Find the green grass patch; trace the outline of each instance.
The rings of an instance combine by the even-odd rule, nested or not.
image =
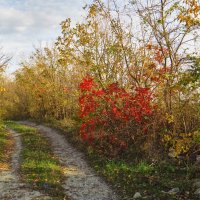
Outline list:
[[[176,165],[169,161],[159,161],[156,163],[150,163],[147,161],[138,161],[132,158],[133,162],[128,162],[124,160],[110,160],[106,158],[102,157],[95,153],[96,152],[86,145],[80,140],[78,128],[73,130],[64,127],[58,123],[52,123],[47,125],[59,130],[67,139],[70,142],[78,149],[86,154],[89,162],[99,175],[104,177],[107,182],[111,183],[118,193],[121,199],[132,199],[135,192],[140,192],[143,198],[143,199],[154,200],[197,200],[198,198],[194,194],[194,190],[192,187],[194,180],[200,177],[200,166],[187,165],[187,163],[183,166]],[[166,192],[175,187],[179,187],[180,191],[177,195],[170,195],[166,193]]]
[[[115,161],[104,159],[106,158],[101,158],[94,154],[90,153],[89,155],[90,161],[93,166],[98,173],[99,174],[104,176],[106,180],[116,187],[122,199],[126,197],[127,198],[131,198],[136,192],[140,192],[145,199],[154,200],[160,199],[165,200],[172,199],[177,200],[182,199],[186,200],[187,199],[196,200],[197,196],[193,195],[194,190],[192,187],[192,179],[198,178],[199,174],[199,168],[195,169],[191,167],[189,169],[185,167],[181,168],[178,166],[171,164],[165,162],[157,164],[151,164],[147,162],[143,161],[136,163],[128,163],[124,161],[115,160]],[[177,187],[180,189],[180,193],[174,195],[166,194],[169,190]]]
[[[62,186],[63,179],[64,175],[62,166],[59,164],[58,160],[54,155],[52,151],[51,146],[48,140],[43,136],[34,128],[28,126],[22,125],[12,122],[7,122],[7,126],[12,129],[21,134],[22,143],[23,147],[22,154],[22,161],[20,171],[22,177],[24,181],[30,184],[35,189],[44,191],[46,194],[50,195],[55,199],[62,199],[65,197]]]

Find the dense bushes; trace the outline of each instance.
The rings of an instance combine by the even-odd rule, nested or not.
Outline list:
[[[176,158],[181,156],[185,158],[199,154],[199,140],[194,138],[199,137],[200,112],[199,91],[199,56],[194,47],[188,51],[187,46],[191,46],[198,36],[195,32],[199,26],[196,18],[199,7],[196,1],[180,1],[176,0],[169,3],[165,1],[152,1],[151,7],[145,1],[143,5],[135,0],[135,4],[128,1],[125,7],[112,0],[107,7],[101,1],[97,0],[93,4],[87,7],[88,14],[84,21],[73,26],[69,18],[61,23],[62,33],[52,48],[37,49],[31,56],[28,61],[23,61],[21,67],[15,74],[15,79],[2,81],[0,87],[7,90],[0,91],[1,115],[5,118],[12,118],[16,119],[27,118],[54,123],[58,122],[64,126],[80,129],[80,136],[84,142],[101,155],[114,158],[123,157],[151,158],[153,161],[155,157],[161,158],[171,156]],[[134,29],[132,21],[136,23],[135,14],[139,20],[138,28]]]
[[[121,154],[135,144],[143,137],[143,141],[139,143],[142,145],[145,143],[145,139],[149,133],[150,120],[151,115],[153,115],[153,105],[151,105],[152,100],[150,88],[135,88],[135,90],[128,92],[124,89],[119,87],[117,83],[110,84],[104,89],[98,87],[93,78],[89,77],[85,77],[80,85],[81,95],[79,99],[80,109],[80,115],[83,120],[83,122],[80,129],[80,133],[83,140],[88,142],[99,154],[103,154],[111,157],[115,157],[120,154]],[[142,149],[138,145],[138,151]]]
[[[193,179],[199,178],[200,171],[196,159],[200,152],[200,55],[193,45],[198,43],[199,31],[195,32],[199,27],[198,16],[199,6],[196,0],[150,1],[125,1],[126,5],[124,7],[115,0],[109,1],[109,7],[100,0],[96,0],[93,4],[86,7],[88,14],[84,21],[73,26],[69,18],[61,23],[62,33],[51,48],[36,49],[32,54],[29,60],[22,62],[20,69],[16,71],[15,76],[11,81],[0,74],[0,118],[9,119],[31,119],[48,122],[53,126],[64,130],[69,141],[82,150],[88,152],[88,157],[96,170],[117,187],[118,192],[132,197],[139,190],[146,199],[171,199],[171,195],[162,191],[168,191],[172,188],[179,187],[181,192],[173,199],[193,199],[194,193],[192,186]]]

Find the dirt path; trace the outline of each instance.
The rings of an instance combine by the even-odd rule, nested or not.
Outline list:
[[[39,200],[50,199],[39,192],[28,188],[24,183],[20,182],[19,176],[17,172],[19,168],[19,164],[20,154],[22,147],[20,137],[21,136],[12,130],[10,131],[13,136],[15,142],[15,146],[13,151],[12,162],[12,169],[8,171],[1,171],[0,174],[0,200],[32,200],[41,199]]]
[[[97,176],[94,172],[88,165],[84,159],[84,155],[71,146],[62,135],[61,135],[56,131],[52,129],[42,125],[36,125],[35,123],[27,122],[20,122],[23,124],[29,125],[35,127],[51,141],[55,155],[57,155],[60,161],[65,167],[65,174],[66,180],[63,186],[65,189],[67,196],[72,200],[116,200],[117,198],[113,191],[111,189],[101,178]]]

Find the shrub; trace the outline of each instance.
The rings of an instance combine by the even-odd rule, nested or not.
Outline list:
[[[80,115],[82,119],[82,124],[80,130],[82,140],[86,142],[90,145],[101,154],[109,156],[116,156],[127,150],[128,148],[139,140],[141,136],[145,136],[147,134],[149,126],[149,118],[153,113],[153,109],[151,104],[152,100],[151,92],[149,88],[136,88],[132,91],[128,92],[116,83],[109,84],[106,88],[99,88],[92,77],[87,76],[83,80],[80,85],[81,95],[79,100],[80,108]]]

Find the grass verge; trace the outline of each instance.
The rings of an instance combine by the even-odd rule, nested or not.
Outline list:
[[[21,134],[23,149],[21,155],[22,159],[21,162],[20,173],[23,180],[31,185],[35,189],[40,190],[49,195],[54,199],[66,199],[63,190],[62,186],[63,176],[64,178],[62,166],[59,164],[58,160],[54,155],[51,148],[50,144],[45,137],[44,137],[34,128],[12,122],[6,122],[7,126],[17,132]]]
[[[94,154],[89,154],[89,158],[92,165],[95,169],[97,173],[105,177],[105,179],[117,188],[117,190],[122,198],[122,199],[126,199],[132,197],[136,192],[140,192],[143,198],[150,200],[189,200],[187,199],[194,200],[200,199],[194,194],[194,188],[192,187],[194,180],[200,177],[200,170],[199,166],[191,166],[188,168],[175,165],[166,162],[162,162],[155,164],[149,164],[144,161],[137,163],[129,163],[122,161],[116,161],[106,160],[105,158],[101,158]],[[178,187],[180,191],[176,194],[171,194],[167,193],[170,189]]]
[[[3,170],[9,170],[10,168],[11,159],[11,155],[13,144],[13,140],[10,134],[6,129],[5,125],[1,122],[0,123],[0,171]]]
[[[99,175],[103,176],[107,182],[111,183],[119,194],[121,199],[132,199],[136,192],[140,192],[144,199],[153,200],[195,200],[200,199],[194,193],[195,189],[192,187],[194,180],[199,179],[200,175],[200,166],[196,165],[187,165],[187,163],[183,166],[175,164],[169,161],[161,161],[153,164],[146,161],[134,162],[129,163],[125,161],[121,160],[111,160],[101,157],[81,142],[78,130],[74,129],[70,130],[68,127],[64,127],[58,123],[51,123],[50,126],[59,130],[67,139],[69,141],[81,151],[84,151],[87,156],[89,162]],[[180,189],[180,192],[174,195],[166,193],[171,189],[177,187]]]

